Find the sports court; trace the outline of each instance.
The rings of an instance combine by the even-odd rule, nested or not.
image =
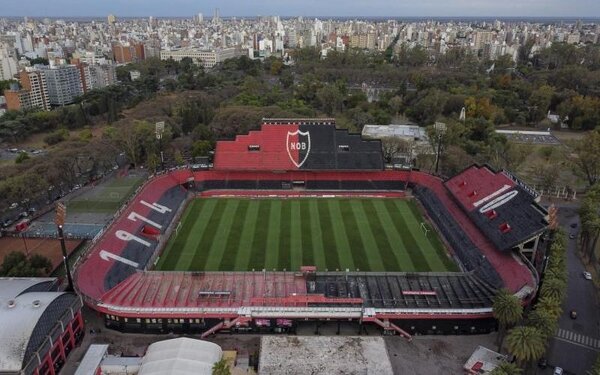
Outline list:
[[[159,261],[156,268],[162,270],[216,271],[287,270],[297,270],[304,265],[315,265],[319,270],[386,271],[455,271],[456,267],[438,237],[412,200],[381,198],[326,198],[269,199],[205,198],[193,200],[184,212],[181,222],[174,233]]]

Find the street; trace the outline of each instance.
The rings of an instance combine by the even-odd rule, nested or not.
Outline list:
[[[559,220],[567,235],[576,234],[575,239],[568,238],[567,249],[567,266],[569,275],[567,291],[567,296],[563,305],[563,313],[559,322],[559,330],[551,341],[548,353],[548,359],[549,369],[543,373],[552,373],[553,366],[560,366],[569,374],[585,375],[592,366],[600,349],[600,323],[597,297],[592,281],[586,280],[583,276],[584,267],[576,252],[577,244],[577,238],[580,228],[579,218],[575,206],[561,206],[559,210]],[[570,317],[570,310],[574,310],[578,313],[576,320]],[[570,227],[573,223],[577,224],[575,228]]]

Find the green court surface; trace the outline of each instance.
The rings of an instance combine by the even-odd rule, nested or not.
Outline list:
[[[128,177],[117,177],[108,183],[94,187],[92,190],[68,202],[67,207],[70,212],[84,212],[101,213],[114,212],[119,209],[124,201],[132,195],[135,190],[143,181],[143,177],[126,176]]]
[[[315,265],[319,270],[384,271],[456,271],[457,267],[448,256],[444,247],[429,223],[425,223],[420,211],[413,201],[401,199],[359,199],[353,198],[325,199],[315,198],[293,199],[239,199],[209,198],[193,200],[186,209],[181,221],[155,267],[159,270],[219,271],[283,270],[295,271],[304,265]]]

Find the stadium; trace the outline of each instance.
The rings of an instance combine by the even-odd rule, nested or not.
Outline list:
[[[90,248],[76,268],[75,285],[86,304],[104,315],[107,327],[126,332],[199,332],[204,337],[219,331],[242,332],[294,332],[299,324],[331,321],[378,325],[385,334],[399,334],[408,338],[415,334],[468,334],[489,332],[496,329],[491,302],[497,290],[504,287],[528,304],[538,288],[537,270],[549,214],[539,205],[537,193],[508,172],[474,164],[447,181],[418,170],[386,170],[380,143],[335,127],[335,119],[264,119],[260,129],[216,144],[213,168],[181,168],[150,177],[110,225],[94,239]]]

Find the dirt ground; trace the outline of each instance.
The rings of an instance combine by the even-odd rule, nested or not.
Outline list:
[[[0,264],[6,255],[14,251],[26,253],[28,250],[30,255],[37,254],[42,255],[49,258],[54,268],[56,268],[62,261],[62,254],[60,241],[56,239],[32,238],[8,237],[0,238]],[[66,247],[69,254],[83,242],[79,240],[65,240]]]

